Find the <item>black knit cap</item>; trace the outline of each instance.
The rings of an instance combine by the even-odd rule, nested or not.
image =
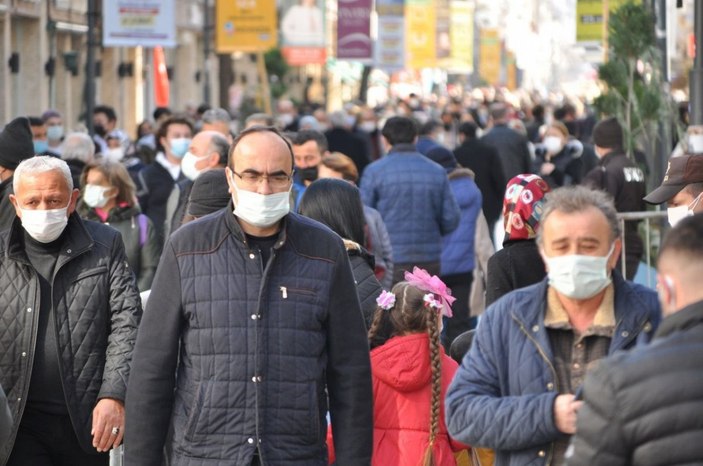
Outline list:
[[[34,156],[34,150],[32,133],[30,127],[29,120],[25,117],[18,117],[7,124],[0,134],[0,166],[12,170],[16,169],[19,163]]]
[[[206,215],[226,207],[231,198],[224,168],[218,168],[202,172],[196,179],[193,184],[187,207],[187,214],[197,217]]]
[[[596,146],[611,149],[623,149],[623,131],[621,125],[615,117],[611,117],[601,121],[594,127],[593,134],[593,141]]]
[[[436,146],[429,151],[426,155],[427,157],[442,166],[448,173],[457,167],[457,162],[453,152],[446,148],[442,146]]]

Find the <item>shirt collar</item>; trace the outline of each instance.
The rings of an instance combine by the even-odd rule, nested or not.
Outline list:
[[[596,335],[601,336],[612,337],[615,327],[614,300],[614,288],[612,282],[606,289],[603,299],[597,310],[592,323],[582,336]],[[549,287],[547,294],[547,307],[544,319],[544,326],[548,328],[570,330],[572,329],[567,312],[560,301],[556,292],[552,287]]]
[[[159,152],[155,157],[155,161],[165,168],[170,174],[174,180],[178,180],[181,171],[180,164],[174,164],[168,160],[163,152]]]

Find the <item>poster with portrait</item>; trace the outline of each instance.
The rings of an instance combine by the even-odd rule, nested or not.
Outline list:
[[[326,29],[324,0],[279,0],[280,24],[280,35],[282,52],[288,63],[294,66],[309,64],[321,64],[325,62]]]

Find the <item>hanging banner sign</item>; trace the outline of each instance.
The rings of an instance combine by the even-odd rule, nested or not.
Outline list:
[[[337,43],[337,59],[351,59],[361,61],[367,61],[372,59],[373,55],[372,39],[370,33],[370,26],[371,10],[372,4],[371,0],[338,0]]]
[[[455,0],[450,3],[450,32],[451,52],[447,69],[453,72],[460,73],[469,73],[473,71],[473,63],[474,23],[474,10],[472,5],[468,1],[462,0]]]
[[[436,12],[435,5],[433,0],[408,0],[405,6],[406,30],[406,60],[407,66],[413,69],[417,69],[435,67],[437,63],[436,56]]]
[[[274,0],[217,0],[216,7],[216,49],[217,53],[252,52],[267,51],[272,48],[276,47],[278,41],[277,32],[276,5]]]
[[[289,65],[296,66],[311,64],[324,64],[326,60],[325,24],[325,0],[281,0],[280,5],[283,13],[280,26],[282,53]]]
[[[378,35],[375,59],[376,67],[387,72],[399,71],[405,67],[405,42],[404,38],[405,26],[405,22],[403,16],[379,16],[378,23]]]
[[[103,46],[108,47],[154,47],[158,46],[167,47],[176,47],[175,17],[175,0],[144,0],[140,1],[106,0],[103,3]]]

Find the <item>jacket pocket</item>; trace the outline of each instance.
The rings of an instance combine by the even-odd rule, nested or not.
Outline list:
[[[203,413],[205,397],[208,385],[204,380],[198,383],[195,395],[190,407],[190,411],[186,425],[185,436],[185,440],[190,441],[196,436],[200,419]]]
[[[102,274],[107,274],[108,270],[107,266],[101,266],[86,270],[79,274],[72,282],[75,283],[90,277]]]

